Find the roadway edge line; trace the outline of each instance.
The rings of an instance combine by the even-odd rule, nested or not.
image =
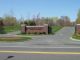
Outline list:
[[[39,49],[43,48],[41,49],[46,48],[53,48],[51,49],[56,48],[58,48],[56,49],[61,48],[72,48],[70,49],[75,48],[80,48],[80,47],[44,47],[40,46],[42,47],[34,46],[33,47],[27,46],[0,46],[0,48],[5,48],[3,47],[8,48],[6,47],[13,48],[17,48],[15,47],[20,48],[41,48]]]

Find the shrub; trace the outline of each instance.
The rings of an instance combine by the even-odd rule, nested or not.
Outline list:
[[[0,34],[5,34],[6,33],[3,26],[3,22],[0,18]]]
[[[52,26],[48,26],[48,33],[51,34],[52,34]]]

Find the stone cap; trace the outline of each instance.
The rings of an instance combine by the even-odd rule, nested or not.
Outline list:
[[[25,26],[28,27],[41,27],[48,26],[48,24],[43,24],[45,25],[41,25],[29,26]]]
[[[80,24],[76,24],[76,25],[80,25]]]
[[[25,24],[21,24],[21,26],[27,26]]]
[[[47,24],[43,24],[47,26],[49,25]]]

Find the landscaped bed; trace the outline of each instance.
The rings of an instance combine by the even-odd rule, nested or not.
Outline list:
[[[7,42],[16,42],[27,41],[31,39],[31,37],[0,37],[0,41]]]
[[[78,35],[74,34],[72,38],[80,40],[80,35]]]

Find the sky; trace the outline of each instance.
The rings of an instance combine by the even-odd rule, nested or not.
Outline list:
[[[0,0],[0,17],[4,16],[6,14],[11,14],[17,17],[18,19],[22,17],[25,18],[32,18],[35,14],[35,16],[39,13],[40,13],[40,17],[56,17],[65,16],[69,16],[72,21],[74,21],[77,17],[77,13],[80,7],[80,0]]]

